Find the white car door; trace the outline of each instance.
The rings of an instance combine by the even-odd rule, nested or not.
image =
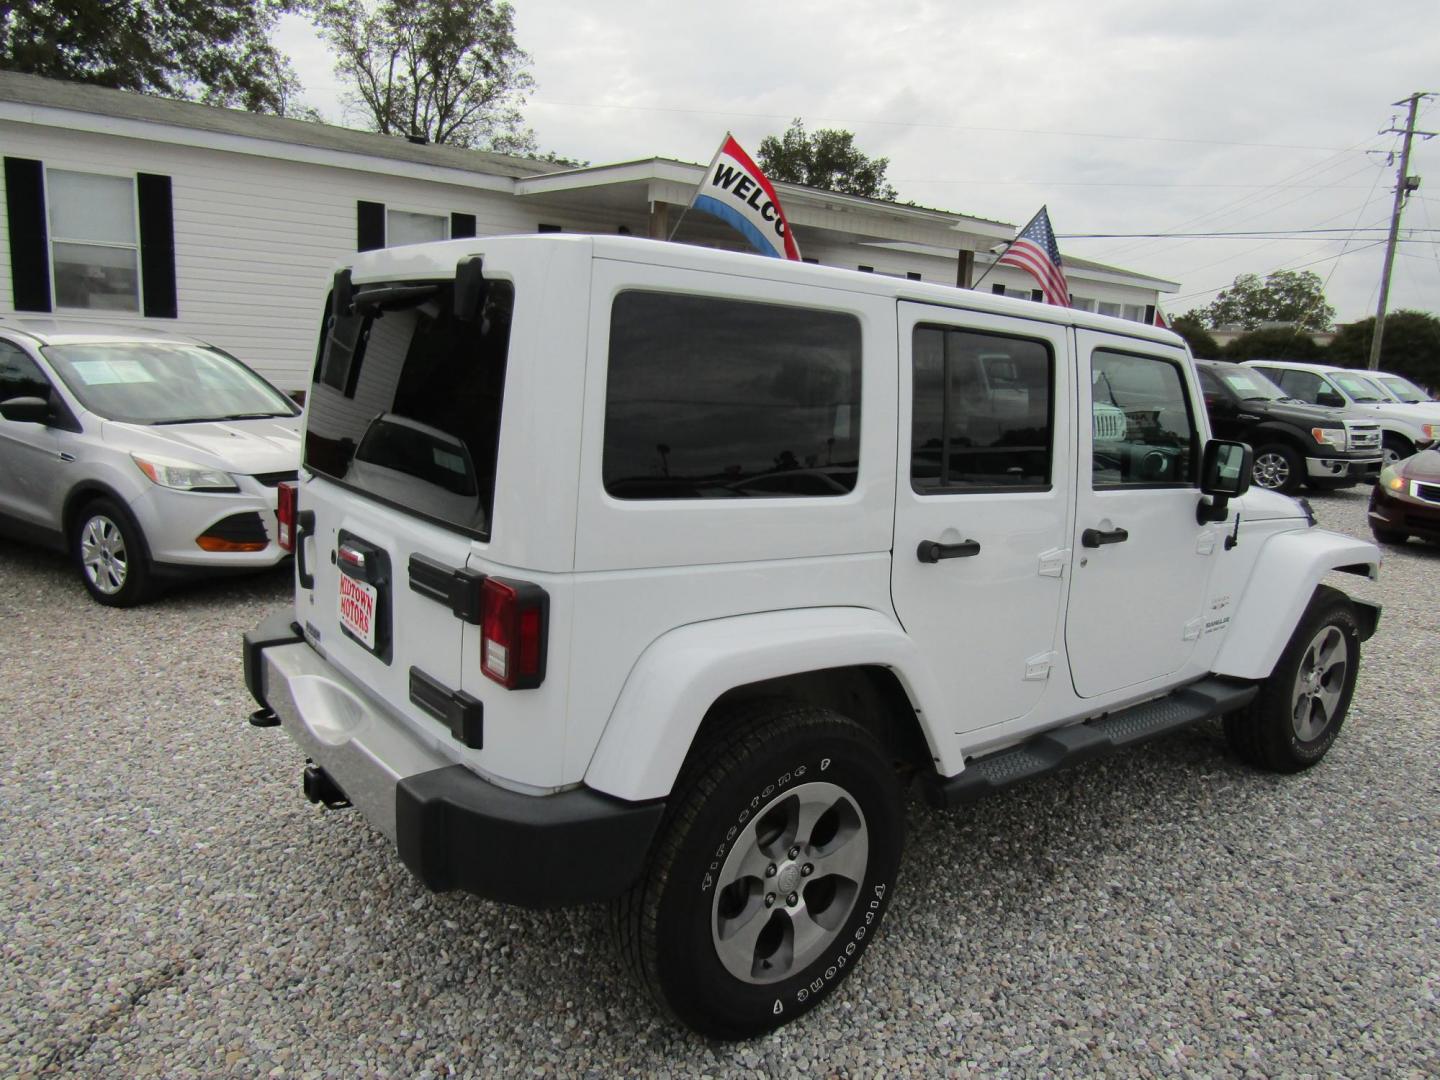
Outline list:
[[[1079,441],[1076,518],[1073,539],[1073,575],[1064,633],[1075,691],[1084,699],[1169,677],[1185,665],[1202,633],[1204,604],[1220,531],[1197,522],[1199,456],[1205,434],[1195,409],[1196,396],[1183,349],[1080,329],[1077,333]]]
[[[954,710],[942,720],[957,734],[1023,717],[1037,706],[1051,675],[1064,596],[1072,483],[1065,463],[1070,460],[1072,404],[1066,330],[1060,325],[908,303],[899,304],[900,438],[891,592],[898,616]]]

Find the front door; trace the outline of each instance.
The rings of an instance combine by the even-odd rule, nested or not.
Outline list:
[[[1085,699],[1159,679],[1182,668],[1202,633],[1204,602],[1220,530],[1197,523],[1199,452],[1202,438],[1183,349],[1080,330],[1076,335],[1080,429],[1072,584],[1064,632],[1075,691]]]
[[[1070,459],[1072,405],[1065,327],[998,316],[904,303],[899,305],[901,425],[891,592],[899,619],[924,656],[954,715],[934,718],[959,733],[1023,717],[1035,707],[1051,675],[1064,593],[1072,478],[1063,464]]]

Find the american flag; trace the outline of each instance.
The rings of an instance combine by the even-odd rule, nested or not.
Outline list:
[[[1070,307],[1068,283],[1063,270],[1062,261],[1046,207],[1042,207],[997,260],[997,265],[1011,265],[1030,273],[1040,284],[1045,302],[1062,307]]]

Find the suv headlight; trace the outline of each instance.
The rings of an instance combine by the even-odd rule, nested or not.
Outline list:
[[[1440,425],[1434,424],[1422,424],[1421,427],[1422,434],[1428,439],[1432,441],[1440,440]]]
[[[137,466],[151,481],[160,486],[182,491],[237,492],[239,488],[232,476],[227,472],[179,460],[156,457],[147,457],[132,453],[132,458]]]
[[[1395,466],[1390,465],[1383,468],[1378,479],[1379,485],[1390,490],[1403,491],[1406,486],[1406,481],[1399,473]]]
[[[1346,433],[1343,428],[1316,427],[1311,429],[1311,435],[1317,443],[1329,446],[1338,451],[1345,451],[1347,444]]]

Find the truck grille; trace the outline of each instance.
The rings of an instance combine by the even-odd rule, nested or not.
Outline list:
[[[1347,423],[1348,448],[1354,451],[1380,450],[1382,438],[1380,428],[1376,425]]]
[[[1433,503],[1440,503],[1440,485],[1423,483],[1415,481],[1412,487],[1412,493],[1416,498]]]

